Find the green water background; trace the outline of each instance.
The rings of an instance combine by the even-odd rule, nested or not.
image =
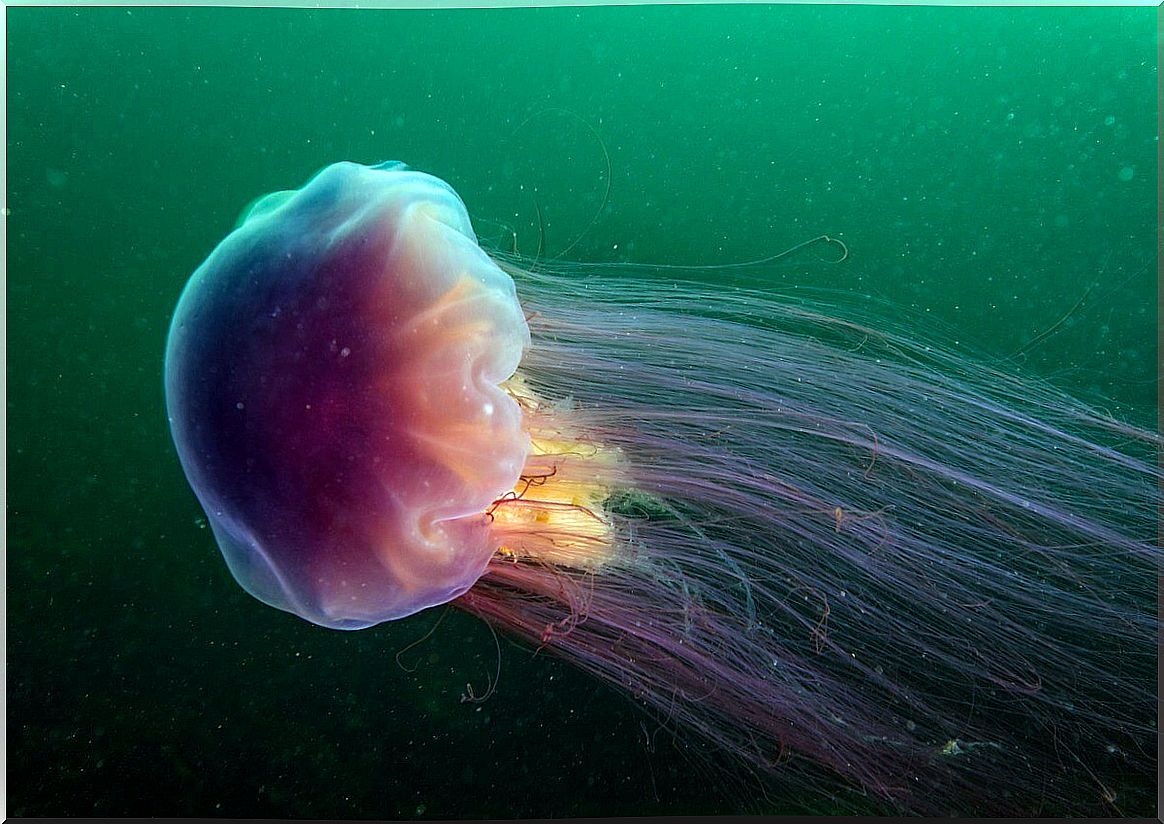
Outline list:
[[[18,815],[211,815],[290,817],[464,817],[780,811],[788,802],[719,786],[620,694],[560,663],[505,642],[498,692],[481,707],[458,702],[469,680],[480,692],[497,656],[487,628],[451,613],[431,640],[393,659],[432,625],[435,614],[348,635],[319,629],[253,601],[232,582],[174,456],[162,404],[161,365],[167,323],[185,279],[259,193],[296,186],[329,161],[399,159],[449,180],[466,201],[484,241],[533,253],[539,242],[576,260],[711,264],[759,258],[826,231],[844,238],[852,255],[841,267],[801,261],[758,272],[706,272],[710,285],[827,286],[851,296],[875,295],[884,325],[1003,357],[1087,300],[1018,366],[1150,426],[1156,410],[1156,10],[688,6],[444,11],[8,8],[8,812]],[[602,150],[584,120],[598,132],[611,160],[610,198],[590,226],[606,185]]]

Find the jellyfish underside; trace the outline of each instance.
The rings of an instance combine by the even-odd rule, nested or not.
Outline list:
[[[180,457],[233,575],[255,598],[323,626],[355,630],[449,601],[621,685],[677,722],[765,772],[790,772],[788,755],[805,756],[873,795],[921,812],[1110,810],[1104,752],[1140,753],[1152,735],[1154,654],[1152,510],[1158,473],[1145,457],[1159,446],[1154,436],[1098,415],[1044,386],[1029,385],[800,306],[778,306],[761,298],[701,315],[702,292],[660,296],[647,285],[587,283],[576,295],[569,280],[492,259],[479,248],[463,204],[447,183],[397,164],[328,166],[299,190],[264,197],[193,275],[174,315],[166,357],[167,407]],[[1070,760],[1042,752],[1049,733],[1074,743]],[[1150,767],[1150,754],[1114,770]]]

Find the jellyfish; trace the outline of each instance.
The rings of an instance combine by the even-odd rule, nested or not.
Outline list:
[[[326,167],[301,188],[261,197],[193,275],[179,298],[164,360],[167,411],[180,461],[235,580],[258,600],[324,627],[353,631],[450,603],[625,690],[689,735],[704,739],[759,780],[872,799],[890,810],[922,813],[1113,812],[1155,773],[1159,436],[1083,404],[1050,386],[841,316],[813,303],[689,283],[618,279],[578,266],[523,266],[519,258],[481,249],[462,200],[445,181],[394,162],[369,166],[345,162]]]

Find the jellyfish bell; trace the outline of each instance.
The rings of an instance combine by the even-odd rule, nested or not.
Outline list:
[[[354,630],[454,599],[474,583],[495,551],[487,511],[494,500],[518,482],[530,444],[517,400],[500,385],[513,373],[530,338],[512,281],[477,246],[464,206],[450,187],[433,177],[391,163],[372,168],[348,163],[327,167],[300,190],[264,197],[195,273],[181,298],[171,329],[166,360],[167,402],[175,443],[232,572],[241,585],[260,600],[325,626]]]
[[[399,164],[328,166],[300,189],[261,198],[192,277],[178,304],[165,357],[167,409],[182,464],[235,579],[258,599],[324,626],[354,630],[449,601],[612,682],[762,773],[795,780],[808,760],[872,796],[915,812],[1109,811],[1110,776],[1154,775],[1156,521],[1159,436],[1095,412],[1048,386],[976,365],[938,349],[755,292],[714,295],[693,284],[663,291],[649,283],[529,269],[479,248],[464,206],[448,184]],[[1071,741],[1066,760],[1047,741]]]

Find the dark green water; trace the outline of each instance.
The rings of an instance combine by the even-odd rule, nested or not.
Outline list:
[[[798,261],[753,273],[708,272],[710,283],[824,286],[881,299],[883,323],[1001,357],[1055,328],[1019,365],[1149,427],[1156,413],[1156,18],[1154,9],[937,9],[714,6],[418,12],[165,9],[8,9],[8,795],[12,815],[168,815],[298,817],[493,817],[779,811],[797,802],[709,784],[709,770],[681,754],[626,698],[564,665],[504,642],[501,685],[485,705],[459,703],[467,681],[480,691],[497,658],[488,629],[452,613],[430,640],[394,658],[433,624],[435,614],[352,634],[325,631],[252,601],[231,580],[174,456],[162,403],[161,362],[168,319],[186,278],[257,194],[297,186],[326,162],[399,159],[449,180],[464,198],[485,241],[534,252],[542,209],[546,251],[582,260],[713,264],[764,257],[824,231],[844,238],[852,255],[841,267]],[[587,229],[605,190],[603,151],[584,121],[600,134],[613,168],[609,201]]]

